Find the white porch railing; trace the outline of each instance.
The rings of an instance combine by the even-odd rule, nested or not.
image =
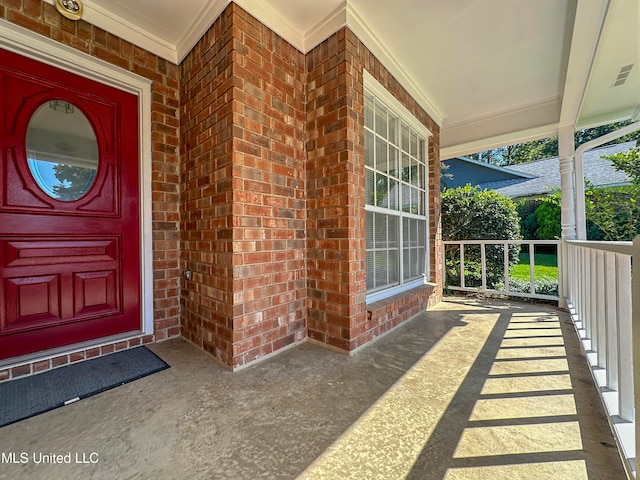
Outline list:
[[[640,444],[640,433],[635,417],[635,405],[640,405],[640,308],[640,276],[632,277],[632,260],[640,258],[640,236],[632,242],[606,242],[572,241],[563,242],[562,249],[565,261],[561,267],[562,284],[566,286],[567,304],[588,359],[592,373],[606,409],[629,475],[635,475],[636,445]]]
[[[640,274],[633,275],[633,260],[640,259],[640,236],[631,242],[485,240],[445,241],[445,271],[456,271],[458,285],[447,284],[447,289],[470,292],[482,292],[558,301],[561,307],[568,308],[582,344],[596,384],[608,414],[609,420],[630,478],[636,476],[636,445],[640,445],[640,429],[635,417],[635,405],[640,405]],[[535,246],[558,244],[558,295],[541,294],[535,290]],[[509,250],[515,245],[528,245],[530,260],[530,288],[528,292],[514,291],[510,286],[511,272]],[[478,248],[480,252],[480,281],[475,271],[475,285],[468,286],[464,268],[473,262],[465,262],[465,251],[475,247],[473,267],[477,269]],[[492,265],[487,265],[487,247],[496,245],[502,248],[497,255],[494,246],[491,257]],[[502,270],[496,264],[498,255],[503,255]],[[493,281],[487,279],[487,269],[493,272]],[[496,270],[503,280],[496,282]]]
[[[536,246],[555,245],[558,258],[558,267],[561,262],[560,240],[463,240],[461,241],[443,241],[445,252],[445,263],[447,259],[447,249],[458,248],[459,262],[457,266],[459,270],[459,285],[447,284],[446,288],[457,291],[490,293],[539,299],[560,301],[559,295],[541,293],[536,290],[536,280],[541,280],[535,276],[535,256]],[[528,246],[530,260],[529,267],[529,284],[528,291],[517,290],[511,287],[513,283],[510,268],[510,247]],[[467,282],[466,267],[469,262],[465,263],[465,252],[469,246],[479,246],[481,259],[480,266],[481,279],[480,285],[468,286]],[[499,265],[488,265],[487,250],[490,247],[501,247],[502,253],[502,268],[500,274],[501,282],[491,284],[487,279],[487,270],[500,270]]]

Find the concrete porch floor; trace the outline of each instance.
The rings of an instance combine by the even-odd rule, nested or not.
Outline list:
[[[307,342],[237,373],[228,372],[207,355],[180,338],[151,346],[172,368],[78,402],[0,429],[0,452],[27,452],[30,461],[25,464],[0,464],[0,479],[174,479],[253,479],[257,478],[344,479],[583,479],[614,480],[626,478],[619,455],[567,315],[549,306],[450,298],[428,312],[420,315],[349,357]],[[34,464],[32,454],[72,454],[73,464]],[[75,463],[76,454],[84,458],[98,463]]]

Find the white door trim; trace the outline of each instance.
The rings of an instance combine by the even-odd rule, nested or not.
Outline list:
[[[138,97],[139,119],[139,153],[140,163],[139,167],[141,254],[141,310],[142,316],[141,329],[144,334],[153,334],[153,266],[152,243],[152,202],[151,109],[151,81],[145,78],[96,58],[4,20],[0,18],[0,48],[7,50],[133,94]]]

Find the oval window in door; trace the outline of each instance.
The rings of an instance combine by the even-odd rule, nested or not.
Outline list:
[[[39,107],[34,113],[29,122],[26,134],[26,145],[28,167],[36,182],[43,192],[55,199],[63,201],[73,201],[79,199],[88,193],[95,181],[99,163],[99,148],[94,130],[88,119],[76,105],[62,100],[50,100]]]

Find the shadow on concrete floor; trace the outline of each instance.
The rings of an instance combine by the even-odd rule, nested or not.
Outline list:
[[[626,478],[594,387],[566,315],[551,307],[514,303],[451,299],[410,321],[349,357],[307,342],[239,372],[231,373],[181,338],[150,347],[173,368],[57,410],[0,429],[0,452],[27,453],[26,464],[1,464],[0,478],[150,478],[231,479],[282,478],[459,479],[506,478],[621,479]],[[98,463],[35,463],[40,453],[96,455]]]

